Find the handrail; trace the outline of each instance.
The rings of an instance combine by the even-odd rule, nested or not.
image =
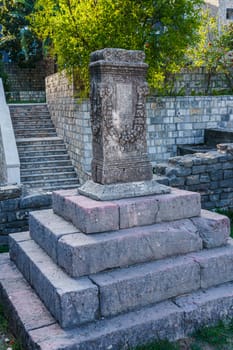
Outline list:
[[[16,142],[13,128],[10,113],[9,108],[6,102],[2,80],[0,77],[0,182],[7,184],[20,184],[20,164]]]

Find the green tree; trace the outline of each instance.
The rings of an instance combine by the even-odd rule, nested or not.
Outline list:
[[[207,72],[206,94],[210,93],[210,86],[211,78],[218,73],[224,73],[229,87],[233,93],[233,24],[227,25],[219,32],[218,28],[218,24],[216,18],[210,17],[209,13],[204,11],[202,14],[202,20],[201,25],[199,29],[199,35],[200,39],[198,43],[195,47],[190,49],[188,55],[194,67],[205,67]]]
[[[60,69],[67,68],[71,70],[78,66],[79,81],[82,88],[87,86],[89,57],[91,52],[105,47],[113,47],[146,50],[146,59],[150,66],[148,76],[149,83],[152,87],[156,87],[158,81],[162,83],[169,74],[179,69],[184,60],[185,53],[188,46],[197,39],[197,29],[199,25],[199,10],[202,0],[124,0],[36,0],[35,9],[31,16],[31,24],[39,37],[50,42],[48,49],[52,55],[56,56]]]
[[[34,0],[4,0],[0,2],[0,22],[1,26],[0,37],[0,49],[8,52],[9,56],[12,61],[16,62],[20,65],[24,65],[29,66],[35,64],[33,63],[42,58],[42,45],[40,40],[38,40],[36,36],[33,32],[29,26],[29,21],[26,17],[33,11],[34,7]]]

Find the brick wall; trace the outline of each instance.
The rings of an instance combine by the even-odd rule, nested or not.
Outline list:
[[[146,106],[148,131],[147,136],[148,149],[150,159],[153,165],[159,162],[167,160],[170,157],[176,156],[177,152],[177,145],[188,144],[196,144],[204,142],[204,129],[218,127],[233,128],[233,96],[186,96],[182,97],[153,97],[149,98]],[[85,101],[79,102],[75,95],[75,90],[73,81],[68,81],[64,73],[57,73],[46,78],[46,93],[48,105],[51,115],[59,136],[63,137],[68,149],[71,158],[81,181],[86,181],[86,172],[90,172],[90,165],[92,156],[91,145],[90,106],[89,101]]]
[[[219,146],[219,151],[214,151],[203,154],[199,153],[191,155],[187,155],[178,157],[170,158],[166,164],[157,164],[154,169],[155,174],[159,176],[158,180],[166,185],[200,193],[202,202],[202,208],[209,209],[221,208],[222,209],[233,209],[233,144],[227,144],[225,145]]]
[[[59,136],[63,138],[66,145],[73,164],[82,183],[88,178],[87,174],[90,170],[90,165],[92,157],[91,142],[90,112],[89,101],[84,101],[80,102],[75,96],[76,93],[73,80],[67,78],[64,72],[60,73],[57,73],[46,78],[46,97],[49,110],[56,129]]]

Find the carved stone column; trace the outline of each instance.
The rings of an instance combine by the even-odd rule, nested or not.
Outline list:
[[[146,81],[147,66],[144,62],[145,57],[143,51],[131,51],[119,49],[103,49],[92,54],[90,67],[91,77],[91,120],[93,136],[93,148],[92,177],[94,182],[102,184],[108,184],[152,180],[152,168],[147,156],[145,103],[148,92],[148,87]]]
[[[146,130],[146,96],[148,93],[148,87],[146,81],[147,65],[144,61],[145,56],[142,51],[131,51],[120,49],[114,49],[108,48],[92,53],[90,66],[91,80],[91,122],[93,137],[93,141],[92,180],[88,181],[77,190],[82,195],[94,199],[104,201],[144,196],[158,194],[169,193],[171,189],[166,186],[159,184],[152,177],[152,167],[148,159],[147,153]]]

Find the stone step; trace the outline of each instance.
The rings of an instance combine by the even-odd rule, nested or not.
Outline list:
[[[78,179],[77,178],[76,182],[71,183],[71,180],[70,183],[66,184],[63,183],[63,182],[57,185],[54,185],[54,187],[51,183],[48,187],[45,185],[43,186],[43,190],[46,191],[47,191],[52,193],[53,191],[62,190],[67,190],[76,189],[80,187],[80,184]]]
[[[53,150],[64,151],[64,152],[67,151],[65,145],[61,143],[56,144],[56,143],[49,144],[39,145],[31,145],[29,141],[29,144],[26,146],[17,146],[19,153],[25,152],[36,151],[50,151],[52,147]]]
[[[43,252],[36,243],[29,239],[29,235],[17,233],[10,238],[9,242],[11,253],[11,258],[15,263],[26,279],[31,285],[49,310],[62,327],[72,327],[92,321],[96,319],[98,315],[99,302],[98,297],[98,287],[92,283],[88,277],[83,277],[79,279],[73,279],[66,274],[58,267],[54,264],[47,254]]]
[[[110,201],[97,201],[81,195],[71,196],[66,196],[65,192],[59,193],[57,192],[53,194],[53,208],[55,213],[70,221],[83,232],[87,234],[109,231],[139,226],[151,225],[160,222],[171,221],[199,216],[201,211],[200,194],[195,192],[190,192],[178,189],[172,188],[171,193],[167,194],[140,197]]]
[[[167,301],[108,319],[102,319],[84,326],[72,329],[62,329],[46,309],[41,301],[10,260],[8,254],[0,254],[0,301],[4,308],[11,328],[25,349],[56,350],[68,350],[72,349],[81,350],[120,350],[134,347],[153,341],[167,339],[172,341],[187,337],[203,327],[217,325],[219,321],[227,321],[233,317],[233,284],[229,283],[203,291],[194,292],[183,297]]]
[[[40,156],[34,157],[23,157],[25,156],[20,157],[20,161],[24,163],[27,162],[35,162],[33,163],[42,162],[58,161],[61,160],[68,160],[70,159],[68,155],[69,154],[63,154],[59,155],[49,155],[38,157]]]
[[[129,266],[139,263],[162,259],[195,251],[201,250],[203,246],[210,248],[221,246],[226,244],[230,233],[229,222],[225,217],[203,210],[199,218],[179,220],[169,223],[165,223],[128,229],[124,229],[114,232],[100,233],[96,235],[86,235],[82,233],[70,223],[58,216],[51,210],[32,212],[29,218],[31,236],[41,248],[45,250],[50,257],[70,275],[74,277],[96,273],[113,268]],[[74,195],[78,190],[70,191],[70,196]],[[72,227],[73,232],[70,232]]]
[[[76,174],[74,170],[70,171],[56,172],[55,171],[51,173],[38,173],[27,175],[25,175],[21,173],[21,179],[22,183],[25,183],[33,181],[38,182],[36,181],[40,181],[55,180],[56,181],[60,179],[66,180],[69,179],[76,179]]]
[[[66,154],[67,156],[67,151],[65,149],[57,150],[55,148],[55,151],[52,147],[48,150],[36,150],[38,151],[33,150],[29,151],[21,150],[19,152],[19,157],[37,157],[53,155],[62,155]]]
[[[99,318],[112,316],[155,304],[164,300],[180,296],[202,289],[207,289],[233,280],[233,246],[232,241],[224,247],[198,252],[154,262],[146,263],[131,267],[96,274],[76,279],[70,278],[59,268],[52,261],[34,241],[28,240],[27,236],[18,233],[10,237],[10,254],[16,265],[33,287],[50,311],[63,327],[72,327],[76,324],[80,324]]]
[[[96,235],[86,235],[80,232],[77,228],[52,212],[54,210],[45,210],[31,213],[29,219],[31,236],[42,249],[46,251],[48,255],[72,277],[78,277],[95,273],[114,268],[129,266],[144,262],[156,260],[200,250],[203,246],[201,238],[199,237],[197,229],[190,220],[180,220],[169,224],[165,223],[104,233]],[[73,192],[77,192],[76,188]]]
[[[34,129],[39,128],[54,128],[54,126],[51,120],[49,119],[43,119],[45,120],[39,119],[34,120],[36,121],[32,120],[24,121],[20,120],[16,122],[14,121],[13,120],[13,125],[15,130],[21,130],[25,128],[26,127],[31,126],[29,127]]]
[[[73,178],[67,178],[51,180],[38,181],[32,180],[34,181],[25,181],[23,184],[28,187],[31,188],[35,187],[36,188],[41,188],[45,190],[53,190],[61,188],[62,189],[69,187],[68,188],[72,187],[73,188],[77,186],[79,186],[79,182],[76,176]]]
[[[60,138],[56,136],[52,137],[38,138],[34,137],[29,139],[19,138],[16,139],[17,146],[19,146],[27,148],[33,146],[41,146],[45,145],[56,144],[56,145],[61,144],[63,145],[64,143],[63,139]]]
[[[29,138],[34,137],[32,136],[39,137],[49,137],[56,136],[56,131],[53,129],[49,130],[43,129],[45,130],[39,129],[38,130],[30,131],[29,130],[25,131],[21,131],[15,130],[15,134],[16,138],[18,137],[22,137],[26,139]]]
[[[70,166],[70,161],[69,159],[67,160],[60,160],[52,161],[44,162],[46,161],[34,162],[20,162],[20,166],[21,170],[28,170],[30,171],[35,169],[46,168],[50,169],[56,167],[64,167]]]
[[[30,176],[35,174],[39,175],[40,174],[44,174],[56,173],[69,172],[74,171],[74,169],[72,165],[60,166],[56,166],[53,164],[48,163],[48,166],[39,168],[40,167],[28,168],[21,168],[20,173],[21,171],[21,177],[24,176]]]

